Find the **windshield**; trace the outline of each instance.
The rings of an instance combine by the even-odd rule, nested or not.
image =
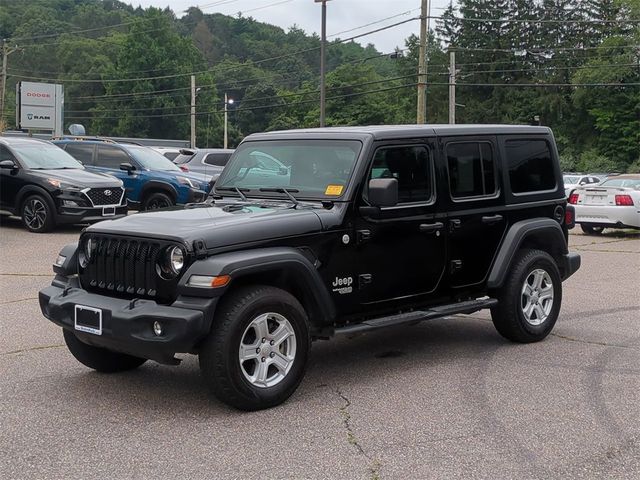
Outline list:
[[[25,144],[12,146],[13,151],[26,169],[83,169],[84,167],[70,155],[60,148],[52,144],[36,142],[32,144]]]
[[[265,141],[247,142],[241,145],[232,156],[216,184],[216,188],[226,189],[236,187],[246,192],[257,191],[261,189],[284,188],[296,193],[296,197],[331,198],[340,197],[346,189],[362,146],[359,141],[347,140],[289,140],[285,141]]]
[[[606,180],[598,186],[610,186],[629,187],[633,188],[634,187],[640,186],[640,178],[619,178],[615,179]]]
[[[150,148],[142,146],[128,146],[126,148],[129,153],[145,168],[150,170],[182,171],[174,163],[156,151]]]

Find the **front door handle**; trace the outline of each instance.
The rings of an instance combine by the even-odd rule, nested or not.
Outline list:
[[[497,215],[489,216],[483,216],[482,218],[482,222],[489,225],[497,223],[503,220],[503,216],[498,214]]]
[[[441,222],[434,222],[436,223],[428,224],[420,224],[419,228],[420,232],[427,233],[432,233],[441,230],[444,226],[445,225]]]

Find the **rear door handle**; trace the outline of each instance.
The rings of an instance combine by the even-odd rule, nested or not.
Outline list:
[[[494,224],[499,222],[503,220],[503,216],[498,214],[499,215],[487,216],[483,216],[482,218],[482,222],[486,224]]]
[[[435,222],[437,223],[427,224],[420,224],[419,228],[420,232],[426,233],[430,233],[435,232],[441,230],[444,226],[445,225],[441,222]]]

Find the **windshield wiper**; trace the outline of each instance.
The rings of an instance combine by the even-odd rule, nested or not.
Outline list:
[[[237,193],[244,202],[248,201],[248,198],[244,195],[243,191],[250,191],[250,189],[241,189],[236,186],[231,186],[233,187],[215,187],[216,192],[217,191],[233,191]]]
[[[260,188],[259,191],[264,192],[269,192],[282,193],[286,194],[289,198],[294,204],[295,206],[299,205],[299,201],[292,195],[292,191],[293,193],[297,193],[300,191],[296,189],[289,189],[282,187],[277,187],[275,188]]]

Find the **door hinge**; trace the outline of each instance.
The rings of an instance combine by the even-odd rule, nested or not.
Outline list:
[[[370,240],[371,236],[371,234],[370,230],[357,230],[356,233],[356,238],[357,244],[361,244],[366,242]]]
[[[460,228],[461,226],[461,220],[459,219],[450,219],[449,224],[449,231],[450,233]]]
[[[460,260],[452,260],[450,266],[450,273],[452,274],[462,269],[462,261]]]
[[[365,288],[372,283],[372,275],[370,274],[360,274],[358,277],[358,285],[359,289],[363,289]]]

